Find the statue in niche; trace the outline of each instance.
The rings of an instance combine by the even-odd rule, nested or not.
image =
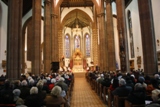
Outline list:
[[[80,38],[81,37],[77,36],[75,38],[75,49],[78,49],[76,48],[80,49]]]

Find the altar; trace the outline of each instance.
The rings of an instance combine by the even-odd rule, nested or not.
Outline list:
[[[76,49],[75,53],[73,55],[73,66],[72,71],[75,72],[84,72],[83,67],[83,59],[82,54],[79,49]]]

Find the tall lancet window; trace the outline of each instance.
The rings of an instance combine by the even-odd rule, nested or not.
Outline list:
[[[80,49],[80,36],[76,35],[75,38],[75,49]]]
[[[85,37],[85,42],[86,52],[86,56],[89,57],[90,57],[90,44],[91,46],[90,42],[91,44],[90,39],[90,37],[87,33]]]
[[[130,52],[131,58],[134,58],[135,57],[134,50],[134,45],[133,32],[132,23],[132,19],[130,10],[128,10],[128,17],[127,15],[128,19],[128,23],[129,33],[129,37],[130,41],[129,39],[130,47]]]
[[[69,58],[70,56],[70,38],[68,34],[66,35],[65,36],[65,54],[66,58]]]

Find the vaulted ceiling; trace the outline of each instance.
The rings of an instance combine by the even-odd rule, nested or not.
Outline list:
[[[69,7],[67,8],[72,7],[82,7],[93,6],[93,4],[92,0],[63,0],[62,5],[61,3],[61,7]],[[23,17],[32,7],[32,0],[23,0]],[[125,5],[127,5],[133,0],[125,0]],[[1,0],[7,5],[8,5],[8,0]],[[110,0],[113,1],[117,1],[115,0]]]
[[[63,0],[63,3],[62,1],[61,7],[82,7],[93,6],[93,4],[92,0]]]
[[[91,18],[84,12],[80,10],[76,9],[72,11],[67,14],[63,20],[63,22],[62,22],[64,26],[72,28],[76,28],[78,24],[79,29],[80,28],[82,28],[90,25],[92,22]]]
[[[91,24],[91,18],[90,20],[87,16],[86,18],[87,14],[84,13],[79,11],[72,11],[73,13],[71,14],[70,12],[69,17],[68,15],[65,19],[66,22],[64,24],[65,26],[73,28],[76,27],[77,23],[81,29],[82,28],[88,26],[89,26],[90,22]],[[94,5],[92,1],[93,0],[63,0],[62,4],[59,6],[62,8],[69,7],[67,8],[74,7],[92,7]],[[23,0],[23,17],[32,7],[32,0]],[[126,6],[133,0],[125,0],[125,4]],[[6,5],[8,4],[8,0],[2,0]],[[117,1],[115,0],[110,0],[113,1]]]

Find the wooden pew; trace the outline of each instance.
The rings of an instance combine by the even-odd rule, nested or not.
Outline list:
[[[105,86],[103,86],[103,101],[106,103],[107,102],[106,97],[107,94],[108,96],[108,90],[109,88]]]
[[[108,107],[112,107],[113,96],[110,89],[108,89]]]
[[[102,97],[103,91],[103,86],[100,82],[99,84],[99,88],[100,92],[99,90],[100,98],[103,99],[103,95]]]
[[[93,78],[93,89],[96,90],[96,82]]]
[[[113,103],[114,107],[125,107],[125,100],[128,98],[126,97],[120,97],[116,95],[114,95],[114,98]]]
[[[98,90],[98,84],[96,80],[95,81],[95,91],[97,94]]]
[[[16,107],[16,104],[0,104],[0,107]]]
[[[46,107],[65,107],[65,104],[58,105],[56,104],[46,104]]]
[[[133,104],[127,100],[125,100],[125,107],[145,107],[145,104],[137,105]]]
[[[97,93],[99,96],[100,90],[99,85],[101,84],[97,82]]]

